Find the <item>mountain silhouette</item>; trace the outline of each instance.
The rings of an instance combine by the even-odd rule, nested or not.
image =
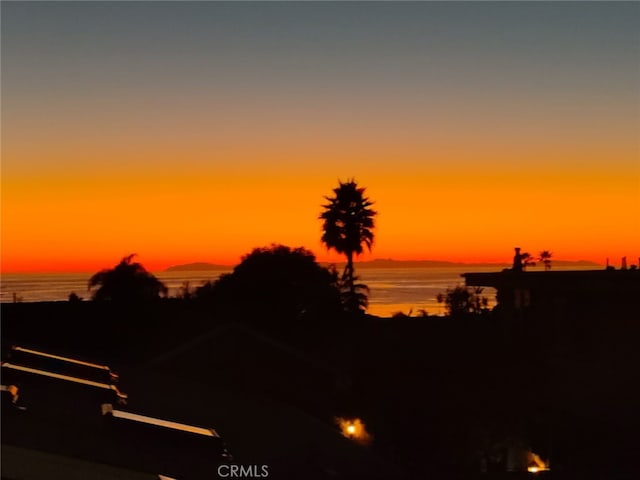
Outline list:
[[[437,268],[467,266],[480,266],[502,268],[510,266],[510,264],[503,262],[459,262],[435,260],[396,260],[388,258],[386,259],[375,259],[367,261],[356,262],[359,268]],[[168,267],[164,271],[169,272],[192,271],[231,270],[233,266],[201,262],[176,265]],[[553,263],[554,267],[602,267],[599,263],[587,260],[570,261],[558,260],[554,259]],[[324,267],[330,263],[325,262],[320,262]],[[341,265],[345,262],[336,262],[336,265]]]
[[[194,262],[196,263],[183,264],[171,266],[163,270],[167,272],[178,271],[198,271],[221,270],[231,270],[232,266],[216,264],[209,263],[203,262]]]

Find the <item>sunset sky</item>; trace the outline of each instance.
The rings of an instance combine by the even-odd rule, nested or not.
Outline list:
[[[2,2],[2,153],[1,256],[3,272],[94,271],[114,264],[133,251],[150,271],[189,261],[234,264],[254,247],[278,243],[309,248],[323,262],[341,259],[321,245],[321,205],[339,181],[353,178],[366,189],[378,212],[374,250],[360,259],[382,258],[509,262],[515,245],[536,254],[545,248],[561,259],[619,263],[623,255],[636,264],[640,245],[640,2],[602,2],[373,2]]]

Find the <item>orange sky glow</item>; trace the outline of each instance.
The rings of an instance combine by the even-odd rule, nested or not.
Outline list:
[[[364,8],[353,25],[339,15],[340,5],[326,4],[326,17],[307,16],[302,5],[255,6],[280,19],[291,9],[291,22],[316,26],[314,41],[304,36],[310,31],[287,25],[283,31],[243,24],[231,5],[221,14],[217,2],[170,7],[191,18],[194,40],[167,37],[172,16],[152,3],[134,6],[122,1],[100,7],[82,3],[24,6],[18,2],[3,8],[1,272],[93,272],[113,265],[132,252],[151,271],[182,263],[205,262],[234,265],[253,248],[276,243],[309,248],[321,262],[343,260],[320,244],[322,203],[339,181],[354,178],[366,191],[378,212],[373,251],[359,257],[472,262],[510,262],[515,245],[534,254],[549,249],[557,259],[619,263],[622,256],[637,264],[640,249],[640,118],[638,50],[636,29],[625,38],[626,6],[613,6],[618,54],[613,58],[588,22],[600,18],[592,5],[566,5],[557,12],[552,5],[488,6],[507,18],[514,8],[531,8],[540,14],[540,23],[529,28],[494,29],[498,16],[479,17],[454,41],[430,42],[429,12],[436,4],[375,7],[393,9],[395,16],[377,17]],[[248,29],[245,37],[226,36],[228,50],[212,51],[199,47],[210,32],[205,19],[220,14]],[[584,31],[576,27],[579,43],[565,33],[562,18],[583,15]],[[146,33],[141,36],[135,19],[141,14],[159,16]],[[111,38],[109,28],[82,29],[75,15],[86,15],[86,25],[111,25],[120,36]],[[374,26],[395,31],[388,43],[377,44]],[[453,19],[471,5],[438,7]],[[122,9],[123,15],[107,16],[100,8]],[[539,43],[523,37],[545,31]],[[495,37],[497,30],[514,42]]]

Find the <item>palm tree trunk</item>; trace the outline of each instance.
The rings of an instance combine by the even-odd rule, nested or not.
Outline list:
[[[354,278],[353,255],[353,251],[346,252],[347,259],[347,263],[344,276],[348,286],[350,294],[353,295],[355,294]]]

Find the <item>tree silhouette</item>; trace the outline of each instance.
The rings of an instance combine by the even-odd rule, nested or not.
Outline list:
[[[520,254],[522,265],[522,270],[526,270],[527,267],[536,265],[531,254],[527,252],[524,252]]]
[[[196,289],[194,293],[196,300],[212,302],[227,311],[241,313],[254,321],[260,318],[276,319],[281,323],[322,317],[336,313],[340,308],[340,300],[336,272],[319,265],[311,252],[303,248],[291,248],[280,244],[265,248],[257,248],[243,257],[241,263],[235,267],[232,273],[223,274],[215,282],[208,282]]]
[[[165,285],[139,263],[132,261],[136,254],[132,254],[123,258],[114,268],[102,270],[91,277],[88,283],[88,290],[94,289],[92,299],[98,301],[111,301],[121,303],[137,303],[154,300],[167,295],[168,290]]]
[[[363,309],[362,295],[366,295],[366,285],[355,283],[353,260],[355,255],[361,254],[365,245],[370,251],[374,237],[373,231],[376,212],[370,208],[374,204],[364,195],[365,189],[359,187],[353,178],[345,183],[339,181],[339,186],[333,190],[334,197],[324,197],[329,203],[323,205],[324,210],[319,217],[323,222],[323,232],[321,240],[328,248],[345,255],[348,260],[342,278],[342,283],[346,299],[345,306],[348,310],[364,311],[365,305]]]
[[[476,287],[472,289],[459,285],[453,288],[447,288],[446,292],[437,295],[437,299],[438,303],[444,303],[448,315],[452,317],[459,317],[471,314],[480,314],[488,311],[488,299],[482,295],[483,291],[483,287]]]
[[[184,300],[189,300],[193,298],[194,296],[194,292],[191,288],[189,280],[185,280],[178,289],[178,292],[176,298],[178,298]]]
[[[539,257],[539,261],[541,261],[544,265],[545,271],[549,271],[551,268],[551,262],[552,252],[551,252],[547,250],[544,250],[540,252]]]
[[[360,283],[356,283],[360,277],[355,276],[351,277],[352,284],[344,275],[339,279],[336,271],[337,284],[340,292],[341,303],[346,311],[353,312],[365,312],[368,307],[369,301],[368,303],[369,288],[366,284]],[[333,270],[335,273],[335,266]]]

